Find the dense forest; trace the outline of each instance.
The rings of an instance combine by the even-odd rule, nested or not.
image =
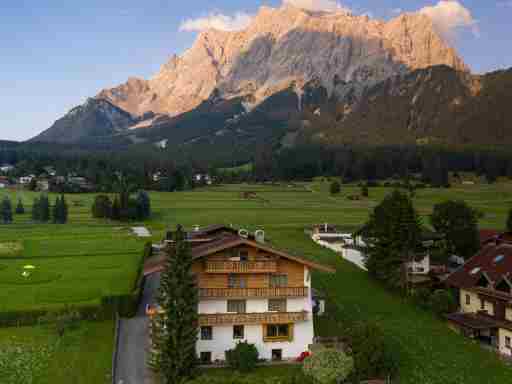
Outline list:
[[[45,167],[52,166],[58,175],[74,174],[84,177],[96,186],[96,190],[107,192],[115,190],[115,183],[121,173],[133,185],[140,189],[172,191],[194,188],[199,183],[194,179],[194,174],[207,174],[218,182],[297,180],[307,180],[319,176],[339,176],[344,182],[415,178],[434,186],[444,186],[448,184],[448,172],[469,172],[485,177],[488,182],[493,182],[500,176],[512,177],[512,153],[495,149],[473,148],[457,150],[431,146],[391,146],[373,147],[305,145],[289,149],[276,150],[273,145],[257,145],[253,154],[248,153],[240,162],[215,162],[199,161],[191,157],[181,157],[170,151],[140,148],[136,150],[111,152],[59,146],[12,145],[0,147],[0,164],[11,164],[17,167],[7,176],[14,178],[29,174],[40,175],[45,173]],[[252,163],[252,167],[242,168],[232,172],[223,168],[241,165],[248,162]]]

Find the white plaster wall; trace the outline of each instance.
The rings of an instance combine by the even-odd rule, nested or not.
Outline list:
[[[295,323],[293,329],[293,342],[281,342],[267,343],[263,342],[263,325],[245,325],[244,332],[245,339],[241,340],[233,339],[233,326],[231,325],[213,327],[213,340],[198,340],[196,347],[198,357],[201,352],[212,352],[212,360],[225,360],[225,351],[234,348],[238,342],[244,340],[252,344],[255,344],[259,352],[261,358],[270,360],[272,349],[282,349],[282,355],[283,359],[294,359],[300,356],[301,353],[308,350],[309,345],[313,342],[313,322],[311,319],[307,321]],[[200,331],[197,336],[200,338]]]
[[[267,359],[271,359],[271,355],[272,349],[282,349],[282,355],[283,359],[295,359],[303,352],[308,350],[309,346],[313,342],[314,334],[312,307],[312,296],[311,289],[308,289],[308,293],[307,297],[299,298],[287,298],[287,312],[297,312],[306,311],[308,315],[306,321],[294,323],[293,332],[293,342],[281,342],[265,343],[263,340],[263,325],[244,325],[244,332],[245,340],[250,343],[255,344],[260,354],[260,358]],[[225,351],[234,348],[237,343],[243,340],[237,339],[233,339],[233,325],[213,326],[213,336],[212,340],[200,340],[200,329],[198,332],[198,341],[196,345],[196,351],[199,357],[201,352],[211,352],[213,360],[225,360]],[[205,314],[226,313],[227,309],[227,299],[222,300],[204,300],[199,302],[199,314]],[[246,309],[247,313],[261,313],[268,312],[268,299],[246,299]],[[306,266],[304,269],[304,286],[311,287],[311,275],[309,270]]]
[[[511,349],[506,347],[505,341],[505,337],[510,337],[512,340],[512,332],[501,328],[500,327],[498,335],[499,339],[499,349],[500,353],[501,353],[508,356],[512,356],[512,351]]]
[[[199,302],[199,314],[210,314],[227,313],[227,300],[204,300]],[[287,298],[287,312],[301,312],[303,311],[312,312],[311,293],[309,293],[308,297],[298,298]],[[246,299],[246,313],[263,313],[268,312],[268,303],[269,299]]]
[[[406,263],[408,267],[412,267],[412,272],[410,273],[414,274],[425,275],[429,273],[430,269],[430,258],[431,257],[427,256],[422,259],[422,260],[418,261],[414,261],[410,263]],[[422,271],[419,270],[422,269]]]

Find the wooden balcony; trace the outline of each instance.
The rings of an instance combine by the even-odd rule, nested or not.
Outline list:
[[[272,288],[199,288],[199,297],[202,299],[231,298],[281,298],[304,297],[308,297],[308,287],[276,287]]]
[[[206,263],[205,268],[205,272],[210,273],[218,273],[222,274],[229,273],[273,273],[277,272],[277,263],[274,261],[250,261],[246,262],[232,261],[211,261]]]
[[[199,314],[199,325],[202,326],[230,325],[230,324],[243,325],[274,324],[285,324],[298,322],[307,320],[307,312],[290,312],[276,313],[269,312],[265,313],[233,313],[211,314]]]

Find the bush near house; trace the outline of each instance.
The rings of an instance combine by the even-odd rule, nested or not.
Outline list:
[[[323,349],[304,360],[303,371],[306,376],[312,378],[315,383],[322,384],[334,384],[338,382],[343,382],[352,372],[354,368],[354,359],[343,352],[332,349]]]
[[[243,342],[239,342],[234,349],[226,351],[226,360],[229,366],[234,369],[240,372],[245,373],[249,372],[255,369],[258,362],[259,353],[255,345],[245,341]]]

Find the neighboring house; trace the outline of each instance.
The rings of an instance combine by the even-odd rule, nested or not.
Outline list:
[[[35,177],[35,175],[29,175],[27,176],[23,176],[19,178],[18,183],[22,185],[26,185],[30,184]]]
[[[47,175],[48,175],[52,177],[56,176],[56,171],[54,167],[50,166],[44,166],[43,169]]]
[[[197,183],[201,183],[206,185],[210,185],[212,184],[212,180],[209,174],[195,174],[194,177],[194,181]]]
[[[196,346],[197,354],[204,364],[225,360],[225,352],[235,347],[237,343],[244,340],[256,345],[261,358],[269,360],[288,360],[295,359],[308,349],[314,339],[313,316],[314,307],[323,312],[324,305],[320,297],[313,303],[311,283],[311,270],[316,269],[334,273],[332,269],[303,259],[272,247],[266,242],[263,231],[258,231],[253,235],[245,231],[223,226],[214,226],[203,229],[197,227],[186,236],[191,245],[193,257],[195,261],[193,269],[198,278],[200,302],[198,307],[199,317],[198,341]],[[147,262],[144,270],[146,275],[163,270],[166,256],[162,254],[155,259]]]
[[[465,265],[450,275],[446,281],[447,286],[454,288],[458,291],[460,306],[459,312],[447,315],[447,319],[452,326],[466,336],[480,341],[491,346],[503,355],[512,356],[512,242],[497,238],[493,243],[489,243],[476,255],[467,261]]]
[[[3,189],[8,187],[9,185],[9,181],[7,177],[1,176],[0,177],[0,189]]]
[[[0,166],[0,172],[4,173],[8,173],[14,170],[15,168],[14,166],[7,164],[2,164],[4,165]]]
[[[49,190],[49,180],[45,178],[38,178],[37,181],[37,190],[40,191],[45,192]]]

